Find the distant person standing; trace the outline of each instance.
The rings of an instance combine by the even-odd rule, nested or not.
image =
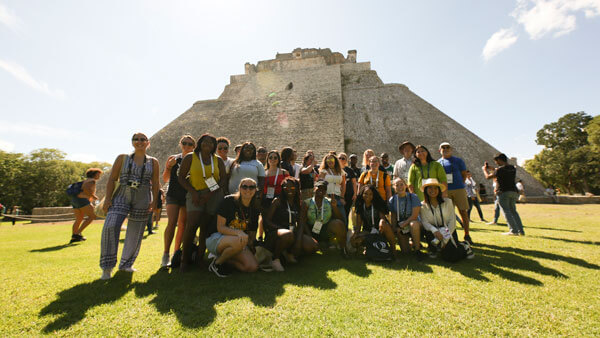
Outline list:
[[[289,175],[295,177],[294,158],[294,151],[295,150],[290,147],[284,147],[281,152],[281,168],[282,168],[288,171]]]
[[[518,202],[522,203],[526,203],[526,198],[523,184],[521,179],[519,179],[516,184],[517,189],[519,194]]]
[[[464,240],[472,245],[473,243],[469,233],[470,220],[468,214],[469,202],[465,188],[465,181],[467,177],[466,166],[464,162],[461,158],[453,156],[453,149],[447,141],[440,144],[439,151],[442,156],[438,161],[443,167],[446,174],[448,189],[448,197],[452,200],[453,204],[457,207],[462,220],[462,224],[464,232]]]
[[[87,240],[82,236],[82,232],[96,217],[91,202],[92,202],[98,199],[95,193],[96,191],[96,183],[103,172],[101,169],[95,168],[89,168],[85,174],[86,178],[84,181],[74,184],[80,184],[80,190],[78,194],[70,196],[74,214],[75,214],[75,220],[72,229],[72,234],[70,242],[71,243]]]
[[[228,157],[228,155],[230,143],[229,139],[225,137],[221,137],[217,138],[217,154],[223,161],[225,166],[226,174],[229,175],[230,170],[232,163],[233,165],[234,158]]]
[[[467,194],[469,204],[469,208],[467,213],[470,220],[471,211],[474,205],[476,207],[480,218],[482,222],[486,222],[483,215],[480,205],[478,194],[478,186],[472,177],[471,173],[467,169],[467,177],[465,181],[465,187]]]
[[[349,157],[350,165],[349,163],[350,168],[354,171],[355,175],[358,179],[359,176],[360,178],[361,170],[358,166],[357,168],[358,158],[356,154],[351,154]]]
[[[268,152],[266,148],[261,146],[262,147],[258,147],[256,153],[256,158],[263,166],[267,166],[267,156]]]
[[[370,166],[369,159],[373,156],[375,156],[375,154],[373,150],[372,149],[368,149],[364,151],[362,160],[362,164],[361,173],[367,172],[370,168]]]
[[[387,153],[382,153],[380,157],[381,157],[381,170],[383,170],[391,177],[392,177],[394,169],[394,165],[390,164],[389,154]]]
[[[513,235],[511,236],[525,235],[522,223],[519,215],[516,209],[516,202],[518,198],[518,192],[515,184],[516,168],[512,165],[508,164],[508,159],[506,155],[502,153],[498,153],[494,158],[495,163],[498,165],[498,168],[493,168],[486,161],[482,169],[486,179],[496,178],[498,186],[499,203],[506,217],[510,232],[504,233],[504,235]],[[489,170],[494,170],[491,174]]]
[[[408,176],[410,167],[413,163],[413,159],[415,147],[411,142],[405,141],[398,148],[403,157],[396,162],[393,168],[393,175],[394,179],[397,178],[402,178],[406,182],[408,182]]]

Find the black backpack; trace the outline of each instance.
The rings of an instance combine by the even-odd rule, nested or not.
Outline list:
[[[392,256],[391,249],[386,240],[382,235],[378,234],[367,234],[364,239],[365,251],[365,255],[369,260],[376,261],[386,261],[391,260]]]
[[[70,184],[66,190],[67,195],[72,196],[76,196],[82,191],[82,187],[83,181],[79,181],[81,182],[78,182]]]

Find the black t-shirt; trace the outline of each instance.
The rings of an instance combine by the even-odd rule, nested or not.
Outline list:
[[[178,176],[179,170],[182,160],[182,154],[177,154],[176,157],[176,162],[171,169],[168,189],[166,195],[178,199],[185,199],[186,195],[186,190],[179,184],[178,180]]]
[[[358,179],[360,177],[361,173],[362,173],[361,168],[355,167],[357,168],[351,168],[354,172],[356,178]]]
[[[256,231],[258,227],[258,219],[260,211],[252,206],[246,207],[242,205],[241,201],[236,201],[235,196],[233,195],[227,195],[222,201],[217,211],[217,215],[224,217],[226,220],[226,226],[236,229],[241,229],[247,233]],[[209,227],[207,236],[210,236],[212,233],[217,232],[216,224],[216,220]]]
[[[500,167],[496,170],[496,174],[498,185],[498,192],[505,192],[512,191],[516,192],[518,191],[515,184],[516,172],[516,168],[509,164]]]
[[[363,204],[363,210],[357,210],[357,212],[360,216],[363,222],[362,227],[362,231],[370,232],[374,226],[378,231],[379,229],[380,214],[373,204],[369,207],[365,207]]]
[[[346,200],[350,200],[353,196],[353,190],[352,179],[354,178],[358,179],[355,172],[352,168],[348,167],[344,167],[344,170],[346,174],[346,183],[345,196],[344,196]]]
[[[316,174],[314,167],[312,172],[308,174],[303,174],[301,172],[299,176],[301,189],[312,189],[314,186],[314,178]]]

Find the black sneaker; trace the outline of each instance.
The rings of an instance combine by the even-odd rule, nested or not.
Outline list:
[[[82,241],[86,240],[81,236],[81,235],[73,234],[69,243],[69,244]]]
[[[226,277],[230,274],[226,267],[225,267],[221,264],[216,264],[214,259],[210,264],[208,268],[209,270],[219,277]]]
[[[422,261],[426,258],[427,255],[425,254],[420,250],[416,250],[415,252],[414,250],[414,255],[417,260],[417,261],[421,262]]]
[[[431,244],[428,247],[428,256],[431,258],[437,258],[438,254],[438,249],[435,245]]]
[[[87,239],[85,237],[80,234],[77,235],[80,240],[80,241],[84,241]]]
[[[468,242],[471,245],[473,245],[473,242],[470,236],[471,235],[465,235],[464,237],[464,241]]]
[[[461,245],[465,248],[466,254],[466,258],[469,259],[473,259],[475,256],[473,251],[470,245],[466,242],[462,242]]]

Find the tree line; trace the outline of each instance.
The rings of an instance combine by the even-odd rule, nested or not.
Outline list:
[[[65,153],[57,149],[43,148],[27,154],[5,152],[0,150],[0,203],[9,208],[18,204],[23,213],[30,214],[34,207],[70,206],[70,200],[65,191],[69,184],[82,180],[87,169],[91,167],[96,167],[105,171],[110,169],[111,164],[102,162],[85,163],[67,160]]]
[[[545,125],[537,132],[536,144],[544,146],[543,150],[532,159],[525,162],[524,168],[547,187],[559,188],[563,192],[570,194],[577,193],[587,193],[600,194],[600,115],[593,117],[583,112],[565,114],[557,121]]]

